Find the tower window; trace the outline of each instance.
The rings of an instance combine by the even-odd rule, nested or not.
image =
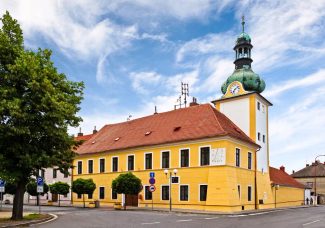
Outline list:
[[[263,135],[263,143],[265,143],[265,135]]]
[[[260,141],[261,135],[259,131],[258,134],[258,141]]]
[[[260,102],[257,102],[257,109],[260,110]]]
[[[239,167],[240,167],[240,149],[238,148],[236,148],[236,166]]]

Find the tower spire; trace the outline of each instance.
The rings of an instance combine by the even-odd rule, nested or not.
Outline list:
[[[245,22],[245,18],[243,14],[242,19],[242,23],[241,21],[242,27],[242,31],[244,34]]]

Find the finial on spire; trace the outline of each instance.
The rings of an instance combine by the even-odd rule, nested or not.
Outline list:
[[[242,32],[244,33],[245,19],[244,14],[242,17],[242,23],[241,21],[242,27]]]

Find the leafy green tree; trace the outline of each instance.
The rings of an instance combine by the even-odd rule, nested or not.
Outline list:
[[[36,204],[37,205],[39,205],[39,195],[43,195],[42,196],[47,193],[48,193],[49,189],[49,186],[45,183],[44,182],[43,189],[43,193],[39,194],[37,191],[37,184],[35,179],[31,179],[29,183],[26,186],[26,190],[28,194],[32,196],[36,196],[37,197]]]
[[[128,195],[137,195],[142,189],[142,185],[141,180],[130,172],[129,172],[125,174],[120,174],[117,178],[112,181],[112,190],[118,193],[119,194],[125,194],[125,203]],[[124,210],[126,210],[126,203],[124,205]]]
[[[92,179],[85,179],[79,178],[74,181],[73,180],[72,187],[72,191],[77,194],[82,194],[83,196],[83,206],[85,209],[85,199],[84,194],[93,194],[94,190],[96,189],[96,185],[93,181]]]
[[[56,194],[58,195],[59,203],[59,207],[60,205],[60,195],[65,195],[69,193],[70,188],[69,184],[62,182],[56,182],[56,183],[49,185],[50,191],[52,194]]]
[[[7,181],[9,182],[6,182],[5,187],[5,194],[7,194],[14,195],[17,189],[17,187],[15,183],[10,181],[11,182]]]
[[[56,166],[63,173],[72,167],[72,162],[74,155],[73,149],[77,144],[67,131],[69,127],[77,127],[82,119],[75,114],[79,111],[84,86],[82,82],[70,82],[64,74],[58,72],[51,60],[51,51],[46,49],[34,52],[24,48],[22,31],[18,23],[6,12],[1,19],[2,27],[0,27],[0,152],[0,175],[8,176],[15,180],[16,189],[12,213],[12,219],[23,219],[23,199],[26,185],[32,175],[36,177],[39,169]]]

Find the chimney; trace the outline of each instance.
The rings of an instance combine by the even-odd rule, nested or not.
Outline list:
[[[81,131],[81,126],[79,130],[78,136],[83,136],[83,133]]]
[[[308,165],[310,164],[306,164],[306,167],[310,166]]]
[[[96,130],[96,126],[94,126],[93,134],[95,134],[99,131]]]
[[[157,106],[155,106],[155,110],[154,114],[158,114],[157,110]]]
[[[295,172],[295,170],[292,170],[292,174],[296,173]]]
[[[285,168],[286,167],[282,166],[280,168],[281,171],[285,172]]]
[[[190,102],[190,107],[193,106],[194,106],[198,105],[197,100],[194,96],[193,99],[191,103]]]

